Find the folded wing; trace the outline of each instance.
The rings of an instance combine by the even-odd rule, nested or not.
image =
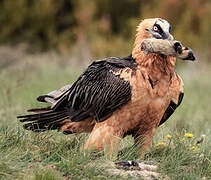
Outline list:
[[[55,122],[59,124],[58,122],[67,119],[71,119],[72,122],[76,122],[81,121],[89,117],[94,117],[97,122],[103,121],[113,114],[113,112],[128,102],[131,98],[131,87],[129,82],[121,78],[116,72],[118,72],[125,68],[129,68],[135,71],[136,67],[135,60],[131,56],[124,58],[115,58],[115,57],[103,59],[103,60],[93,62],[77,80],[76,82],[71,85],[66,86],[62,89],[52,92],[45,96],[38,97],[38,100],[42,102],[47,102],[53,105],[40,113],[29,115],[19,116],[22,122],[31,122],[23,126],[26,128],[32,130],[41,128],[45,130],[49,129],[49,127],[53,127],[56,128]],[[32,111],[37,112],[34,108]]]

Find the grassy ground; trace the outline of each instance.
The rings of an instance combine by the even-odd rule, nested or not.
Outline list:
[[[39,105],[34,99],[39,95],[60,87],[73,81],[81,71],[74,71],[70,67],[57,65],[49,62],[49,64],[42,63],[35,66],[27,65],[21,65],[20,67],[3,69],[0,72],[0,80],[1,84],[0,91],[0,169],[0,179],[35,179],[39,180],[64,179],[107,179],[109,175],[103,174],[103,169],[95,166],[90,166],[87,164],[109,160],[102,153],[81,152],[80,147],[88,136],[86,134],[66,136],[58,132],[46,132],[38,134],[23,130],[21,124],[17,121],[16,116],[25,113],[26,109]],[[154,139],[152,150],[145,155],[144,161],[150,161],[159,166],[159,172],[168,176],[172,179],[207,179],[211,178],[211,154],[210,150],[211,128],[210,108],[211,86],[210,82],[211,72],[207,72],[210,67],[204,67],[197,62],[188,64],[184,67],[178,68],[179,73],[184,80],[185,86],[185,96],[182,104],[173,116],[163,125],[159,129]],[[136,150],[132,148],[133,141],[131,137],[126,137],[121,144],[121,150],[116,160],[133,160],[137,159]],[[197,140],[203,134],[207,135],[202,143],[195,145]],[[193,133],[193,138],[184,137],[185,133]],[[109,177],[109,179],[122,179],[119,177]],[[172,136],[167,138],[168,134]]]

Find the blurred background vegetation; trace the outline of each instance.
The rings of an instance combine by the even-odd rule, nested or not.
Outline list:
[[[211,0],[162,0],[158,1],[154,0],[123,0],[119,1],[109,0],[94,0],[90,1],[82,0],[8,0],[0,0],[0,44],[16,45],[24,42],[29,47],[35,51],[45,51],[51,49],[57,50],[59,53],[66,54],[70,52],[83,53],[87,54],[92,57],[113,56],[124,56],[130,53],[133,44],[135,33],[135,28],[142,19],[152,17],[159,17],[167,19],[171,24],[173,28],[173,32],[175,39],[180,40],[185,44],[200,52],[204,53],[211,58],[211,37],[210,33],[211,25]]]
[[[158,141],[167,142],[165,137],[168,133],[173,136],[173,141],[183,136],[184,132],[193,133],[196,139],[203,134],[207,135],[198,152],[191,152],[186,140],[183,145],[178,144],[172,151],[167,151],[162,155],[155,153],[145,158],[159,164],[159,171],[173,179],[211,179],[211,150],[211,126],[210,109],[211,85],[210,80],[211,70],[211,0],[89,0],[0,0],[0,135],[0,179],[61,179],[57,175],[67,179],[108,179],[107,175],[102,176],[102,171],[97,168],[90,170],[87,164],[94,159],[104,159],[95,155],[86,155],[79,150],[84,141],[80,140],[80,136],[65,136],[57,132],[49,132],[38,134],[24,130],[21,123],[16,119],[17,115],[25,114],[27,109],[35,107],[42,107],[43,104],[36,102],[36,97],[73,82],[87,65],[91,60],[103,58],[109,56],[126,56],[130,54],[135,36],[136,27],[143,18],[160,17],[169,21],[172,26],[173,34],[176,40],[180,40],[183,44],[192,48],[198,61],[191,62],[178,60],[176,70],[185,82],[185,95],[182,104],[170,119],[159,128],[154,139],[153,148]],[[119,160],[135,160],[135,151],[130,148],[133,143],[132,137],[127,138],[122,141],[122,150],[126,152],[119,156]],[[50,166],[55,168],[47,170]]]

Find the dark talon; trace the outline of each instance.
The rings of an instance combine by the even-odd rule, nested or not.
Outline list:
[[[175,42],[174,45],[174,50],[177,52],[175,53],[181,54],[182,52],[182,46],[180,42]]]
[[[131,161],[123,160],[125,161],[115,162],[115,165],[126,167],[132,167],[130,166],[138,167],[139,165],[137,162],[132,160],[133,161]]]
[[[135,161],[131,161],[131,165],[134,166],[139,166],[139,164]]]

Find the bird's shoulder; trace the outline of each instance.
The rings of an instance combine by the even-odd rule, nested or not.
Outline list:
[[[102,70],[102,67],[105,70],[112,70],[116,71],[123,68],[129,68],[133,70],[134,71],[136,71],[137,66],[136,61],[132,56],[133,55],[130,55],[126,57],[110,57],[99,60],[95,60],[85,71],[85,72],[91,70]]]
[[[52,107],[56,106],[59,101],[65,96],[66,96],[72,87],[73,85],[80,84],[80,82],[85,81],[85,79],[91,83],[97,80],[102,80],[107,77],[109,72],[114,72],[114,73],[120,70],[126,68],[130,68],[134,73],[136,70],[137,65],[135,59],[132,58],[132,54],[128,56],[124,57],[110,57],[98,60],[94,60],[88,67],[79,77],[76,81],[75,83],[68,84],[61,88],[48,93],[49,94],[43,95],[38,97],[37,100],[41,102],[45,102],[49,103],[53,106]]]
[[[183,99],[184,95],[184,86],[182,78],[175,72],[171,79],[171,84],[169,90],[170,101],[168,106],[164,113],[162,118],[159,124],[159,126],[161,125],[169,119],[169,118],[175,111],[180,105]]]
[[[130,69],[133,74],[136,72],[137,66],[135,59],[132,58],[132,55],[123,58],[119,57],[110,57],[99,60],[96,60],[91,63],[88,67],[79,77],[73,84],[71,88],[69,89],[73,89],[76,87],[80,88],[85,87],[96,88],[102,86],[103,89],[109,88],[111,85],[115,85],[117,84],[121,86],[125,85],[130,82],[124,82],[128,80],[121,77],[121,73],[123,69],[124,70]],[[86,90],[89,91],[89,89]]]

